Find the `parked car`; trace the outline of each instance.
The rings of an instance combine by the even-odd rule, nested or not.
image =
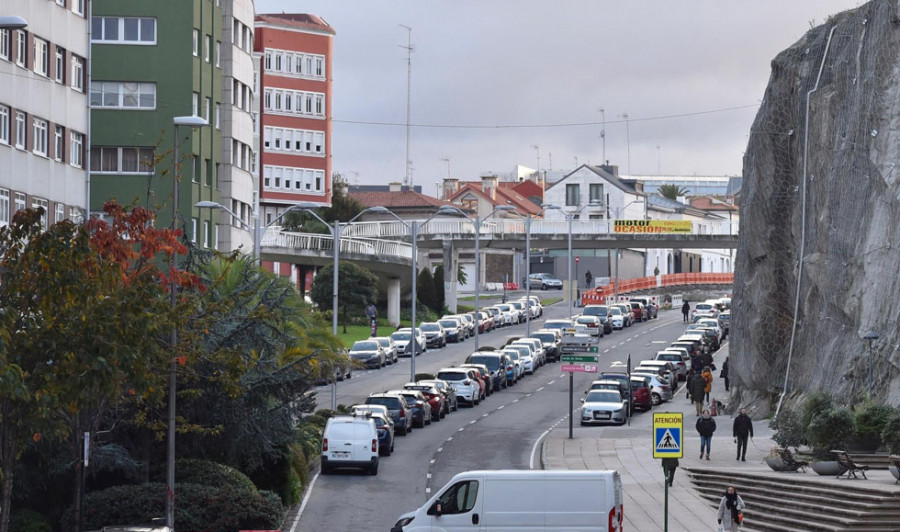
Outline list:
[[[517,311],[518,315],[518,322],[523,324],[526,320],[527,309],[524,301],[511,301],[509,304]]]
[[[393,431],[394,423],[389,410],[386,406],[382,405],[368,404],[357,404],[351,406],[351,415],[363,415],[370,414],[381,415],[385,417],[392,427],[392,433]]]
[[[645,297],[631,297],[630,300],[632,302],[638,302],[643,304],[647,310],[648,314],[648,319],[658,318],[658,306],[654,303],[652,299]]]
[[[384,351],[387,365],[398,361],[398,356],[399,356],[397,347],[392,338],[388,337],[376,337],[370,338],[370,340],[377,341]]]
[[[626,420],[627,400],[622,398],[621,393],[615,390],[594,390],[587,393],[586,397],[582,400],[581,415],[580,419],[581,425],[600,423],[611,423],[624,424]]]
[[[624,327],[630,327],[634,322],[634,317],[633,312],[629,304],[622,303],[617,303],[619,304],[610,305],[619,308],[623,315],[624,319]]]
[[[339,468],[357,468],[366,470],[372,475],[377,475],[379,462],[379,447],[377,429],[374,420],[367,416],[337,415],[327,420],[323,435],[320,458],[322,475],[326,475]]]
[[[478,383],[473,377],[467,368],[443,368],[438,371],[437,378],[446,381],[455,389],[456,393],[457,399],[470,406],[475,406],[480,403],[480,388]]]
[[[528,337],[524,338],[519,338],[509,343],[518,343],[530,345],[533,347],[533,352],[538,368],[546,364],[546,349],[543,344],[539,339]]]
[[[658,372],[649,369],[644,371],[633,371],[631,376],[643,376],[648,377],[651,389],[651,403],[655,406],[665,402],[671,401],[674,395],[673,390],[668,382],[663,382],[659,376]]]
[[[390,456],[394,449],[394,426],[387,415],[383,414],[373,414],[369,417],[374,420],[378,438],[379,456]]]
[[[417,391],[423,394],[431,407],[432,421],[439,421],[449,413],[449,406],[443,393],[433,384],[427,384],[420,382],[408,383],[403,386],[403,390],[410,390]]]
[[[660,360],[642,360],[636,369],[651,368],[658,368],[662,369],[666,372],[663,376],[673,387],[678,384],[679,374],[678,367],[672,361]]]
[[[513,359],[518,361],[520,365],[520,378],[525,376],[527,374],[534,374],[536,367],[535,361],[530,348],[528,346],[511,344],[505,347],[502,351],[508,353],[515,352],[518,357]]]
[[[530,299],[522,298],[521,297],[521,301],[525,302],[531,310],[531,318],[533,319],[542,315],[542,304],[540,300],[537,296],[530,296]]]
[[[528,277],[529,287],[532,289],[538,288],[542,290],[553,289],[557,289],[562,290],[563,286],[562,281],[554,277],[548,273],[533,273]]]
[[[719,313],[718,309],[716,308],[715,304],[706,302],[697,303],[690,313],[692,323],[701,317],[706,317],[717,318]]]
[[[473,336],[474,334],[477,323],[473,314],[474,313],[468,313],[464,314],[460,314],[447,317],[453,318],[457,318],[461,320],[466,330],[466,338]]]
[[[386,393],[375,393],[368,396],[365,401],[365,404],[383,405],[387,407],[396,429],[400,435],[405,435],[412,430],[412,412],[405,398],[399,395]]]
[[[720,313],[718,317],[719,324],[723,331],[723,340],[726,338],[730,331],[730,323],[731,313],[729,309]]]
[[[543,329],[559,329],[561,335],[565,336],[574,334],[575,327],[573,320],[563,319],[549,319],[544,322]]]
[[[628,397],[628,383],[620,380],[614,380],[602,379],[592,381],[588,390],[588,391],[595,390],[613,390],[619,393],[626,401]]]
[[[686,380],[687,373],[689,365],[689,360],[686,361],[681,353],[668,351],[663,350],[657,353],[655,360],[671,362],[675,367],[677,371],[678,379],[682,381]]]
[[[469,368],[476,370],[477,377],[479,378],[480,382],[484,384],[484,388],[485,394],[483,399],[492,394],[494,390],[493,385],[493,379],[490,371],[486,365],[474,363],[465,363],[460,365],[460,367]]]
[[[467,336],[467,331],[461,320],[456,317],[443,317],[438,322],[444,330],[446,335],[446,340],[449,342],[460,342],[465,340]]]
[[[596,378],[595,380],[610,380],[614,381],[619,382],[621,387],[627,391],[629,386],[629,377],[626,373],[610,372],[601,372]]]
[[[441,392],[445,399],[445,403],[447,408],[447,412],[454,412],[458,410],[458,402],[455,390],[448,382],[440,379],[430,379],[428,380],[423,380],[417,381],[418,384],[434,386],[436,388]]]
[[[648,377],[635,375],[630,378],[632,393],[632,399],[635,409],[640,409],[644,411],[650,410],[652,407],[652,390],[650,384],[650,380]]]
[[[608,320],[611,324],[614,330],[619,330],[624,329],[625,325],[625,318],[620,308],[616,306],[610,306],[608,312]]]
[[[370,368],[380,368],[385,366],[386,362],[385,354],[378,341],[372,340],[363,340],[354,342],[349,351],[350,358]]]
[[[465,359],[465,364],[480,364],[486,366],[490,373],[490,377],[492,384],[492,389],[496,391],[501,389],[507,387],[506,367],[503,354],[496,352],[475,352]]]
[[[432,417],[431,406],[426,397],[421,392],[413,390],[401,389],[399,390],[391,390],[386,392],[403,396],[406,400],[412,411],[412,422],[414,427],[423,428],[432,422]]]
[[[506,303],[496,305],[496,307],[501,313],[505,325],[512,325],[520,323],[519,317],[519,313],[511,304]]]
[[[425,345],[428,347],[441,348],[445,346],[447,342],[446,334],[442,326],[437,322],[424,322],[420,324],[420,328],[425,336]]]
[[[542,344],[545,350],[545,356],[547,361],[554,362],[559,359],[559,343],[561,336],[558,330],[546,330],[542,329],[532,333],[530,337],[539,340]]]
[[[612,323],[608,321],[609,315],[609,308],[604,305],[587,305],[583,308],[582,315],[593,316],[597,317],[602,325],[604,333],[611,333],[613,328]]]
[[[574,319],[576,333],[586,334],[600,338],[604,336],[604,324],[597,315],[581,315]]]
[[[642,322],[648,320],[648,315],[646,307],[641,303],[632,301],[628,303],[631,307],[635,322]]]
[[[316,379],[316,384],[322,386],[338,381],[352,378],[352,362],[345,350],[341,350],[337,355],[334,360],[320,364],[319,369],[319,373]]]
[[[410,328],[402,328],[391,334],[391,337],[394,341],[397,347],[399,356],[411,356],[411,351],[410,342],[412,332]],[[424,335],[421,334],[421,329],[418,329],[418,343],[417,352],[421,354],[427,352],[427,347],[425,343]]]
[[[501,352],[507,355],[513,363],[515,370],[515,378],[514,383],[523,378],[525,374],[525,364],[521,357],[519,353],[516,349],[509,348],[505,348],[499,352]]]

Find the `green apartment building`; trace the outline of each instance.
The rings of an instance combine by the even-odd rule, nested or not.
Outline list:
[[[107,200],[114,198],[121,204],[137,204],[156,210],[158,226],[168,226],[172,219],[173,205],[175,117],[197,115],[209,121],[209,126],[195,129],[179,126],[179,189],[176,222],[200,247],[215,248],[218,240],[214,214],[207,209],[197,209],[192,206],[201,200],[222,201],[218,179],[222,156],[222,135],[219,113],[223,91],[222,49],[223,19],[220,0],[93,0],[92,5],[91,30],[92,46],[90,96],[91,107],[90,146],[91,212],[100,211]]]

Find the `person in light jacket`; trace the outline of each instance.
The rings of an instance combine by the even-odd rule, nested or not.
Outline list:
[[[719,530],[730,531],[737,530],[741,523],[738,518],[739,513],[745,508],[744,502],[738,494],[733,486],[728,486],[725,493],[720,502],[717,515],[718,523],[723,526]]]

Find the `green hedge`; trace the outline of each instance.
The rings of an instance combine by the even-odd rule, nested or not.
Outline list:
[[[229,466],[206,460],[192,459],[179,459],[176,463],[176,483],[195,484],[217,487],[226,485],[245,490],[250,494],[258,491],[251,479],[239,471]]]
[[[283,511],[280,499],[272,492],[249,492],[242,486],[225,485],[218,487],[187,483],[176,484],[175,529],[183,531],[258,530],[273,530],[281,528]],[[166,485],[158,483],[118,486],[95,492],[89,492],[86,497],[83,528],[89,530],[100,530],[103,526],[148,524],[152,518],[165,517]],[[71,524],[71,510],[67,513],[66,521]]]
[[[9,528],[9,532],[53,532],[53,528],[47,518],[42,514],[36,511],[28,509],[13,510],[10,517]]]

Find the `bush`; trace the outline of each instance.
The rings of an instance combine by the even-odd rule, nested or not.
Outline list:
[[[249,494],[255,493],[257,489],[251,479],[241,472],[229,466],[206,460],[190,459],[181,459],[176,462],[176,483],[197,484],[214,487],[229,486],[245,491]]]
[[[878,449],[882,443],[882,439],[881,435],[888,421],[895,413],[894,409],[889,406],[866,402],[862,407],[857,410],[855,416],[856,430],[855,441],[855,445],[864,450],[872,452]]]
[[[820,460],[828,460],[834,458],[830,450],[837,449],[846,449],[848,443],[854,435],[856,428],[853,414],[848,408],[833,408],[821,412],[813,417],[807,429],[807,441],[812,448],[814,457]]]
[[[893,454],[900,455],[900,410],[895,410],[890,418],[886,422],[881,434],[881,438],[883,442],[888,449],[889,453]]]
[[[814,417],[827,410],[832,407],[832,400],[830,396],[819,391],[808,396],[802,404],[799,423],[804,429],[808,428]]]
[[[53,528],[47,518],[42,514],[36,511],[28,509],[22,509],[11,512],[9,527],[9,532],[53,532]]]
[[[250,494],[240,487],[228,486],[216,487],[197,484],[176,484],[175,528],[182,530],[273,530],[281,528],[283,507],[277,495],[270,492],[254,492]],[[83,529],[98,530],[104,526],[149,524],[152,519],[165,515],[166,485],[158,483],[121,486],[88,493],[85,502]],[[71,508],[66,516],[67,528],[71,527]]]
[[[790,410],[785,410],[779,413],[777,417],[772,419],[769,424],[770,428],[775,431],[772,437],[779,447],[785,448],[792,447],[796,449],[805,442],[805,433],[806,427],[801,425],[799,416],[794,412]]]

